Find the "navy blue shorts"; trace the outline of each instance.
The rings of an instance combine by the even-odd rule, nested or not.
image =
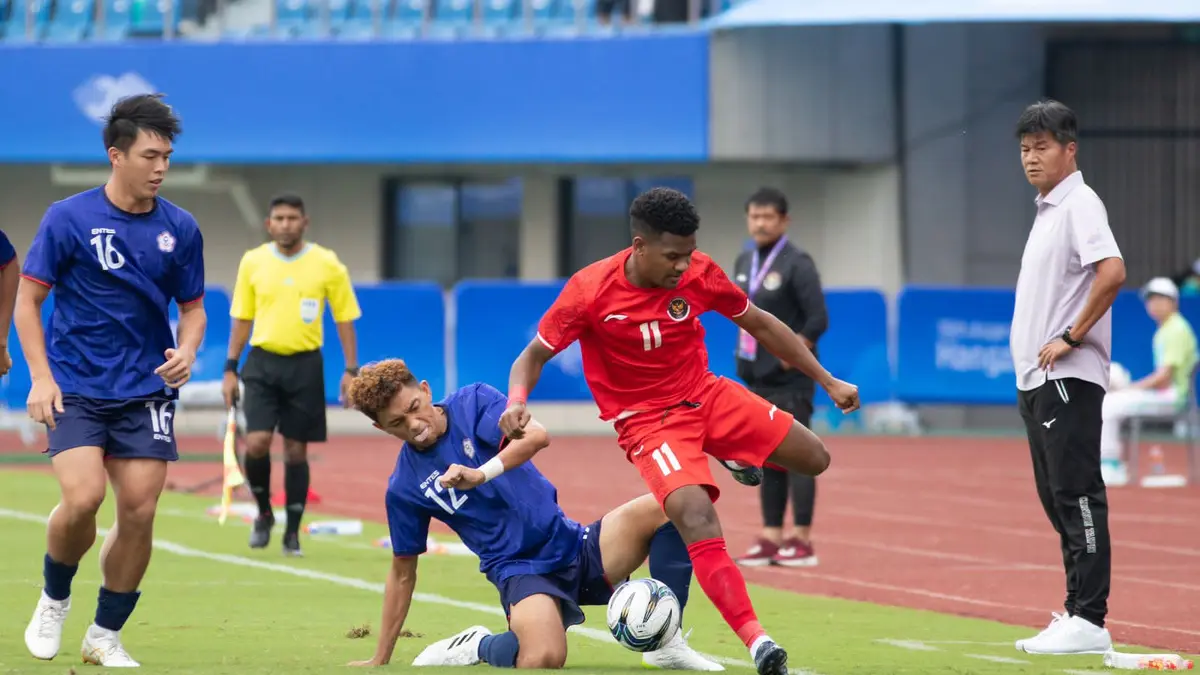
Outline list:
[[[102,447],[106,458],[149,458],[175,462],[178,458],[174,427],[175,401],[159,397],[124,400],[104,400],[67,394],[63,396],[64,413],[55,413],[56,428],[48,431],[48,447],[45,453],[52,457],[63,451],[78,447],[91,446]]]
[[[511,607],[527,597],[543,594],[559,599],[565,628],[582,623],[585,619],[581,606],[607,604],[615,588],[605,576],[600,547],[601,520],[598,520],[584,529],[580,551],[577,557],[566,567],[544,575],[517,575],[503,580],[498,586],[501,602],[507,619],[510,615]]]

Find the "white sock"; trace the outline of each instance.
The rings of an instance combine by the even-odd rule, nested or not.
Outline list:
[[[757,653],[762,644],[769,641],[772,641],[768,635],[764,634],[754,640],[750,647],[751,658],[753,659]]]

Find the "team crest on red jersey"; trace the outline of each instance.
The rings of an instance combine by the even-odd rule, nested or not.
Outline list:
[[[683,297],[676,297],[669,302],[667,310],[668,316],[675,321],[681,321],[687,318],[690,313],[690,305]]]

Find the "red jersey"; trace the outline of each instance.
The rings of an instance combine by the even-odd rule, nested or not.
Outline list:
[[[698,251],[693,253],[690,266],[676,288],[639,288],[628,282],[623,268],[633,248],[628,249],[592,264],[572,275],[559,296],[539,322],[537,338],[556,354],[578,339],[581,347],[585,377],[604,420],[610,421],[635,412],[665,408],[685,401],[708,376],[708,357],[700,315],[712,309],[731,319],[743,315],[749,308],[749,298],[710,257]]]

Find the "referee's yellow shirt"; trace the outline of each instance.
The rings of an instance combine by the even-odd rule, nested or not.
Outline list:
[[[285,355],[320,349],[323,343],[323,316],[326,300],[336,323],[356,320],[362,315],[348,271],[332,250],[310,242],[293,256],[284,256],[273,243],[266,243],[245,253],[240,263],[231,304],[231,318],[255,322],[249,344],[276,354]]]

